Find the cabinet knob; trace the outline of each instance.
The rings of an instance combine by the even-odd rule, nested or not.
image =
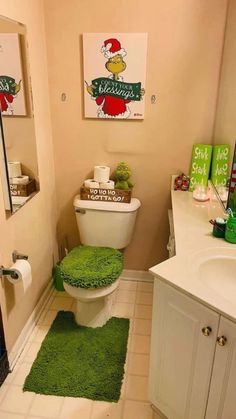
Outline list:
[[[227,338],[224,336],[218,336],[217,338],[217,342],[219,346],[225,346],[226,342],[227,342]]]
[[[203,327],[202,330],[202,334],[205,336],[209,336],[212,331],[211,327],[207,326],[208,327]]]

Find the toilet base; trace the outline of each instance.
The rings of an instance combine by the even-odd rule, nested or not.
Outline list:
[[[77,324],[82,326],[93,327],[91,328],[101,327],[106,324],[106,323],[111,317],[112,302],[113,298],[112,294],[94,301],[90,301],[86,302],[78,300],[77,299],[76,306],[75,319]]]
[[[110,319],[112,311],[112,305],[114,298],[116,290],[119,284],[119,277],[115,282],[106,287],[100,288],[94,288],[86,289],[74,287],[64,281],[63,284],[66,292],[70,295],[76,299],[75,319],[78,325],[90,327],[94,328],[101,327]]]

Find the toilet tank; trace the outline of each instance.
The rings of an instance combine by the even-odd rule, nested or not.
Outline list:
[[[135,198],[132,198],[130,203],[101,202],[85,200],[80,200],[79,194],[74,200],[74,205],[81,243],[85,245],[89,245],[111,247],[118,249],[123,249],[130,243],[134,229],[135,222],[138,209],[141,205],[139,200]]]

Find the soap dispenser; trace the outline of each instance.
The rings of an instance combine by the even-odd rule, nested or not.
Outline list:
[[[233,211],[229,209],[228,211],[229,213],[229,217],[226,224],[225,235],[225,240],[231,243],[235,243],[236,245],[236,212],[231,212]]]

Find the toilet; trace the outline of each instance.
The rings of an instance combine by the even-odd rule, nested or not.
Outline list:
[[[82,246],[72,250],[63,260],[61,265],[62,267],[63,285],[66,292],[76,299],[76,307],[75,318],[78,325],[92,327],[101,327],[108,321],[111,316],[112,300],[112,295],[119,285],[119,278],[123,267],[122,254],[115,249],[121,250],[128,246],[132,238],[137,212],[141,204],[138,199],[132,198],[130,203],[102,202],[85,200],[81,200],[79,195],[74,198],[74,205],[79,232]],[[107,278],[100,282],[95,279],[95,283],[81,280],[76,278],[67,270],[66,263],[70,257],[73,258],[75,273],[79,272],[80,267],[78,261],[78,270],[77,270],[75,253],[80,257],[82,252],[86,253],[86,247],[93,252],[95,259],[97,255],[103,252],[103,248],[111,248],[107,250],[111,261],[111,267],[108,266],[112,274]],[[114,257],[117,268],[115,272],[112,263]],[[89,266],[85,266],[89,271]],[[91,271],[92,267],[93,263],[91,263]]]

